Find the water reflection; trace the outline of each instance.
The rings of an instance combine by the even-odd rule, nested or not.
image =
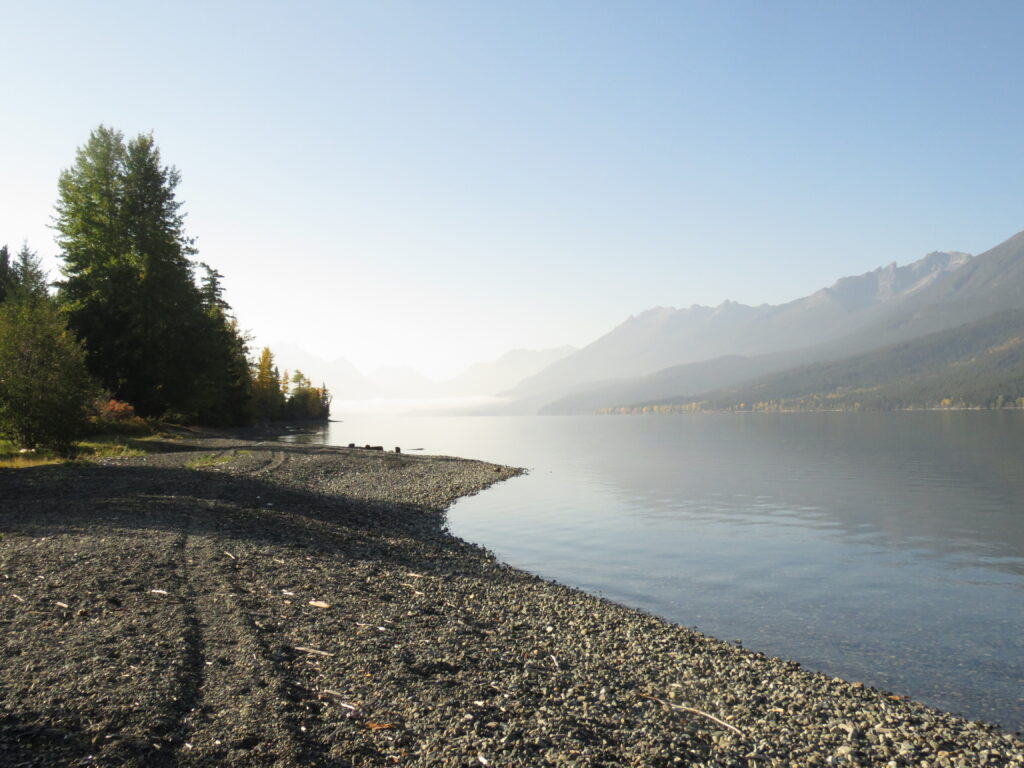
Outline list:
[[[459,502],[448,514],[454,533],[489,547],[507,562],[642,608],[727,639],[742,638],[748,647],[797,659],[810,666],[916,696],[941,707],[1022,728],[1024,716],[1024,413],[970,413],[699,415],[690,417],[356,418],[330,426],[326,441],[421,446],[431,453],[468,456],[530,467],[531,474]]]

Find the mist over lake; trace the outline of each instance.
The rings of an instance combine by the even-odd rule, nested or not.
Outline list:
[[[1024,412],[953,412],[774,414],[703,414],[669,417],[426,417],[346,416],[313,439],[472,457],[530,468],[530,474],[458,502],[448,513],[452,533],[491,549],[506,562],[766,653],[791,658],[808,667],[886,689],[1015,730],[1024,724]]]

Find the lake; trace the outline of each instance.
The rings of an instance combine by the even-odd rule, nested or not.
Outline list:
[[[864,414],[698,414],[686,416],[548,417],[424,417],[344,416],[315,438],[333,444],[366,444],[482,459],[529,468],[530,473],[458,502],[448,513],[452,533],[484,546],[510,564],[769,654],[795,659],[807,667],[896,692],[972,718],[998,722],[1010,731],[1024,729],[1024,412],[905,412]]]

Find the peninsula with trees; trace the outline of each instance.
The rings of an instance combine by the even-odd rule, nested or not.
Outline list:
[[[26,243],[13,257],[7,245],[0,249],[0,435],[22,449],[48,448],[64,454],[74,453],[76,442],[91,429],[132,418],[214,426],[239,426],[281,420],[328,420],[331,396],[325,385],[317,387],[299,371],[281,374],[268,347],[252,360],[247,339],[224,296],[222,273],[200,260],[193,241],[186,233],[181,202],[175,197],[180,173],[165,163],[151,133],[126,139],[120,131],[100,125],[77,151],[73,164],[60,175],[53,223],[61,256],[61,276],[52,292],[38,258]]]

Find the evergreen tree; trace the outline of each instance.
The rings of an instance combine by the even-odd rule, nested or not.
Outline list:
[[[7,301],[36,301],[49,297],[47,276],[41,265],[39,257],[25,243],[12,261],[7,245],[0,247],[0,303]]]
[[[131,403],[142,416],[174,415],[226,422],[240,417],[246,410],[248,379],[245,345],[220,294],[219,275],[208,268],[203,287],[195,284],[194,246],[184,233],[184,215],[174,193],[181,177],[176,169],[163,164],[152,135],[141,135],[126,143],[122,133],[100,125],[78,151],[74,165],[61,174],[55,224],[64,259],[60,298],[69,311],[70,323],[87,347],[90,369],[117,398]]]
[[[315,388],[309,379],[298,369],[290,377],[287,371],[282,376],[279,372],[269,347],[263,347],[259,358],[252,366],[251,392],[253,409],[258,420],[265,422],[276,420],[327,420],[329,416],[331,396],[325,386]]]
[[[10,286],[8,290],[9,297],[17,300],[36,301],[44,299],[49,296],[46,272],[42,269],[40,260],[36,253],[30,250],[26,242],[16,256],[15,260],[10,269],[11,275]]]
[[[230,312],[230,307],[223,297],[223,287],[221,282],[224,276],[208,264],[200,262],[199,266],[204,272],[200,285],[200,291],[203,303],[208,313],[218,310],[225,314]]]
[[[330,396],[325,386],[318,388],[314,387],[309,379],[301,371],[297,370],[291,377],[290,387],[285,391],[286,399],[284,410],[284,418],[299,420],[327,420],[329,416]]]
[[[0,246],[0,304],[4,301],[13,282],[13,277],[8,246]]]
[[[202,423],[213,424],[237,425],[251,422],[253,415],[251,399],[252,395],[248,345],[244,336],[240,331],[227,303],[223,298],[223,290],[220,283],[221,275],[207,265],[201,264],[205,272],[200,288],[207,328],[203,335],[204,347],[199,352],[205,361],[202,367],[205,378],[200,390],[206,395],[197,408],[197,417]]]

